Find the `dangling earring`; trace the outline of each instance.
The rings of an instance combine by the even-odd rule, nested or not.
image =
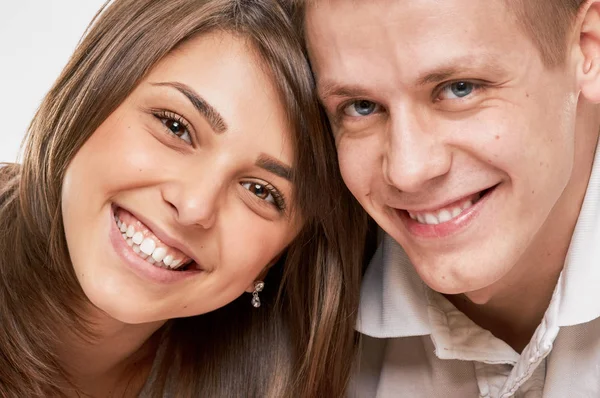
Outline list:
[[[257,308],[261,306],[261,302],[259,297],[259,293],[263,290],[264,286],[264,282],[262,281],[256,281],[254,285],[254,290],[252,294],[253,296],[251,303],[253,307]]]

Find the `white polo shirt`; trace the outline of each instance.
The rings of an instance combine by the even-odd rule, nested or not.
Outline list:
[[[600,398],[600,151],[596,150],[594,165],[583,205],[570,246],[565,265],[545,315],[521,356],[508,345],[474,323],[440,294],[427,287],[420,279],[402,248],[386,234],[367,271],[363,283],[357,328],[364,336],[358,373],[353,381],[349,396],[363,398],[468,398],[473,397],[500,398]]]

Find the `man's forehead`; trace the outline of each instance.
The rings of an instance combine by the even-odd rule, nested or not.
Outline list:
[[[439,79],[441,75],[453,75],[456,69],[482,66],[497,71],[504,69],[507,63],[521,61],[510,58],[517,54],[519,49],[515,35],[524,36],[514,23],[506,23],[503,13],[495,8],[505,8],[499,2],[474,4],[468,0],[444,0],[444,5],[432,0],[411,0],[410,5],[405,1],[375,0],[361,3],[345,0],[326,0],[310,5],[306,15],[306,36],[312,63],[321,89],[331,85],[331,81],[345,80],[349,76],[356,81],[361,76],[372,76],[389,69],[405,74],[403,80],[417,84],[423,80],[430,81]],[[437,4],[435,13],[431,12],[431,6]],[[395,3],[389,7],[381,6]]]

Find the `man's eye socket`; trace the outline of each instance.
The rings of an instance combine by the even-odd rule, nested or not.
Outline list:
[[[443,87],[441,92],[439,96],[440,99],[460,99],[468,96],[476,90],[478,86],[474,83],[469,82],[465,81],[459,81],[447,85]]]
[[[364,116],[368,116],[375,112],[378,108],[377,104],[371,101],[365,100],[359,100],[351,103],[345,107],[343,111],[346,115],[356,117]]]

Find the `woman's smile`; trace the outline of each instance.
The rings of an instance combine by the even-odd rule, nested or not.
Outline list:
[[[187,255],[175,248],[167,245],[158,238],[156,233],[129,212],[121,208],[117,207],[114,211],[115,222],[128,246],[131,246],[132,251],[148,262],[148,263],[160,268],[182,271],[191,265],[197,265],[191,268],[201,270],[198,264],[192,260],[191,256]]]
[[[109,237],[114,250],[120,258],[122,263],[138,277],[144,280],[160,284],[172,284],[199,275],[202,271],[194,260],[179,250],[165,244],[156,236],[158,231],[152,230],[146,226],[129,212],[119,207],[111,207],[111,217]]]

